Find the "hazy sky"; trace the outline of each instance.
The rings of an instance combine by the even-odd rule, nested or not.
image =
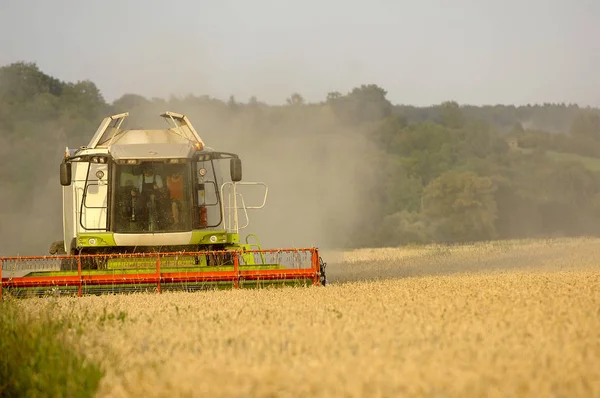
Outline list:
[[[268,103],[281,103],[293,92],[299,92],[309,101],[321,101],[329,91],[346,92],[360,84],[375,83],[386,89],[391,102],[420,105],[434,104],[451,99],[465,104],[497,103],[575,102],[581,105],[600,106],[600,3],[596,0],[397,0],[393,0],[214,1],[48,0],[0,0],[0,65],[21,61],[36,62],[44,72],[66,81],[90,79],[96,83],[109,102],[131,91],[148,97],[193,94],[204,94],[225,99],[231,94],[244,101],[253,95]]]

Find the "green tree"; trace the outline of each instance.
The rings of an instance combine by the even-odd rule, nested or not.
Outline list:
[[[62,92],[64,85],[61,81],[42,72],[35,63],[18,62],[0,68],[0,100],[6,104],[19,105],[34,98],[38,94],[48,93],[55,96],[60,96]]]
[[[227,105],[230,109],[234,111],[238,110],[241,106],[243,104],[239,104],[236,100],[234,95],[230,95],[229,99],[228,100]]]
[[[394,246],[410,244],[432,243],[433,239],[433,227],[429,219],[418,213],[403,210],[396,213],[385,216],[382,221],[379,236],[379,241],[381,246]]]
[[[600,140],[600,115],[596,112],[589,110],[581,110],[573,118],[570,128],[570,133],[577,138],[589,138],[595,140]]]
[[[70,83],[66,84],[61,99],[63,103],[63,107],[73,115],[78,115],[95,123],[99,123],[109,110],[107,105],[100,91],[94,83],[88,80],[84,80],[76,83]]]
[[[287,104],[290,105],[302,105],[306,102],[305,101],[301,94],[300,94],[296,92],[294,93],[292,93],[290,97],[286,99]]]
[[[444,241],[463,241],[493,239],[496,235],[495,224],[497,216],[497,207],[494,197],[495,186],[491,178],[478,176],[472,172],[465,172],[449,171],[434,180],[425,187],[423,198],[423,213],[429,218],[436,221],[438,238]]]
[[[454,101],[445,101],[440,106],[440,114],[441,124],[449,128],[458,129],[464,126],[465,122],[465,118],[462,112],[458,103]]]
[[[342,97],[342,94],[340,92],[334,91],[335,92],[330,92],[328,93],[326,98],[326,102],[332,102],[337,100]]]
[[[387,93],[384,89],[374,84],[369,84],[354,88],[351,92],[344,96],[340,97],[330,98],[330,101],[334,106],[335,113],[342,122],[347,125],[353,125],[357,124],[379,122],[392,114],[392,105],[386,97]]]
[[[119,98],[114,101],[112,105],[116,112],[130,112],[134,109],[144,107],[149,105],[151,103],[146,98],[140,95],[128,93],[123,95]]]

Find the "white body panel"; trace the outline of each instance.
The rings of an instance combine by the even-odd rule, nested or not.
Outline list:
[[[81,187],[78,192],[81,213],[80,232],[93,231],[106,231],[107,227],[108,182],[108,166],[105,164],[89,163],[89,173],[86,166],[80,168],[84,169],[81,173],[83,178],[75,183]],[[105,175],[102,179],[98,179],[96,175],[99,171]],[[81,163],[79,166],[88,165],[87,163]],[[85,174],[88,177],[86,186]]]
[[[81,232],[99,232],[106,231],[107,225],[108,179],[108,165],[99,163],[72,162],[72,184],[63,188],[63,233],[65,251],[69,253],[73,239]],[[107,154],[108,150],[83,150],[79,154],[83,155],[92,154]],[[95,174],[100,171],[104,174],[101,180]],[[88,184],[86,189],[86,179]]]
[[[75,210],[76,206],[74,204],[76,201],[74,185],[72,184],[69,186],[63,186],[63,230],[64,248],[66,253],[70,255],[70,251],[72,242],[76,237],[76,217]]]
[[[126,234],[117,233],[113,234],[115,242],[118,246],[154,246],[177,245],[188,245],[192,237],[192,231],[188,232],[154,233],[156,234],[146,233]]]

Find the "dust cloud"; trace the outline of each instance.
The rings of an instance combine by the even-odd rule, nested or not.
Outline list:
[[[56,170],[40,170],[43,175],[41,184],[32,183],[27,197],[22,197],[9,189],[2,189],[0,195],[0,202],[5,210],[0,212],[0,256],[11,256],[48,255],[48,250],[52,242],[62,240],[62,211],[61,206],[62,194],[58,174],[58,163],[61,161],[57,158]],[[12,209],[4,208],[4,204],[11,205]],[[1,185],[8,185],[5,181]],[[23,200],[21,205],[19,199]]]
[[[343,243],[345,234],[359,227],[362,207],[369,206],[369,194],[373,181],[371,165],[365,160],[373,149],[361,134],[347,131],[318,134],[309,130],[296,134],[281,134],[262,139],[251,139],[230,141],[216,138],[214,142],[217,147],[238,152],[243,159],[246,181],[263,181],[270,187],[265,209],[251,211],[249,231],[256,230],[262,244],[269,247],[313,247],[328,248]]]
[[[370,196],[377,185],[375,165],[371,160],[379,151],[363,131],[340,125],[326,105],[300,105],[296,109],[269,107],[261,118],[261,111],[245,108],[233,114],[229,112],[216,112],[210,107],[193,106],[190,101],[171,101],[167,103],[156,103],[133,112],[127,126],[140,126],[165,127],[158,115],[167,110],[186,114],[207,146],[219,151],[237,153],[243,162],[243,182],[263,182],[269,187],[265,208],[248,211],[249,225],[240,231],[242,240],[248,234],[256,234],[263,248],[288,247],[305,247],[336,248],[345,243],[350,232],[356,231],[364,217],[364,209],[373,208],[375,198]],[[248,207],[262,204],[264,188],[242,185],[238,191],[242,193]],[[221,165],[226,182],[229,177],[228,164],[224,161]],[[245,218],[240,214],[241,224],[245,224]]]

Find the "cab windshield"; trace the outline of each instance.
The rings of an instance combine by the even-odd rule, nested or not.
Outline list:
[[[189,163],[182,163],[146,162],[141,164],[129,165],[117,164],[115,175],[115,192],[114,231],[123,233],[130,232],[160,232],[189,231],[192,225],[191,204],[192,197],[191,170]]]

